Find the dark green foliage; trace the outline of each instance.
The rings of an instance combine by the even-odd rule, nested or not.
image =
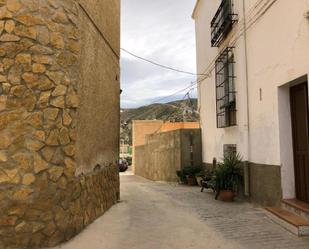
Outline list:
[[[132,157],[126,157],[125,159],[130,167],[131,164],[132,166]]]
[[[186,166],[188,167],[184,167],[182,170],[176,171],[177,175],[182,183],[187,183],[187,176],[191,177],[195,177],[195,175],[202,173],[204,170],[202,166]]]
[[[187,183],[187,179],[185,174],[184,174],[183,170],[180,170],[176,171],[177,176],[179,177],[180,181],[181,182],[186,184]]]
[[[203,170],[195,174],[196,177],[205,177],[205,175],[206,175],[204,170],[202,169]]]
[[[239,154],[231,153],[227,153],[224,157],[222,162],[217,164],[217,166],[214,172],[212,183],[218,195],[221,190],[229,190],[235,192],[237,191],[237,188],[242,178],[242,159],[240,155]]]
[[[186,176],[194,176],[199,173],[203,171],[203,167],[199,166],[188,166],[184,168],[183,171]]]

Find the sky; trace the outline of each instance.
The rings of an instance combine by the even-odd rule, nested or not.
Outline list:
[[[196,0],[122,0],[121,21],[121,47],[137,55],[155,62],[181,70],[195,73],[196,69],[195,30],[194,21],[191,17]],[[137,59],[122,51],[121,54],[121,87],[123,91],[121,97],[121,108],[133,108],[158,102],[168,102],[178,99],[182,99],[188,90],[166,99],[159,101],[163,97],[170,95],[190,85],[191,82],[196,80],[196,76],[179,73],[161,68]],[[196,92],[192,92],[193,97]]]

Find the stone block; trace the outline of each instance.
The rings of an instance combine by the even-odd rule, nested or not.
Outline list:
[[[22,183],[22,184],[26,185],[30,185],[34,183],[36,178],[35,177],[33,174],[26,174],[23,176]]]
[[[34,168],[34,172],[37,174],[49,168],[49,167],[48,163],[44,160],[43,159],[39,154],[34,154],[34,165],[33,163]]]

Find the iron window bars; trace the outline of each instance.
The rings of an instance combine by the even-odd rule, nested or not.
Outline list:
[[[222,0],[222,1],[214,17],[211,22],[211,43],[212,47],[218,47],[223,39],[225,38],[230,31],[232,27],[233,23],[237,22],[238,18],[238,15],[233,13],[233,7],[232,0]]]
[[[237,145],[235,144],[224,144],[223,146],[224,156],[227,155],[232,154],[236,155],[237,153]]]
[[[217,123],[217,128],[223,128],[236,125],[237,124],[236,115],[236,93],[234,85],[234,78],[235,80],[234,71],[234,64],[233,47],[227,47],[219,56],[215,63],[216,83],[216,101]]]

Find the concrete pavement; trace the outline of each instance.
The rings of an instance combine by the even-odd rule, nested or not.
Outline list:
[[[162,183],[155,183],[133,175],[126,173],[121,175],[121,202],[108,211],[104,216],[100,218],[79,235],[67,243],[56,248],[59,249],[150,249],[198,249],[202,248],[213,249],[273,249],[277,248],[296,249],[309,249],[309,240],[296,237],[270,220],[264,210],[245,202],[225,203],[214,200],[212,193],[208,192],[201,193],[198,188]]]

